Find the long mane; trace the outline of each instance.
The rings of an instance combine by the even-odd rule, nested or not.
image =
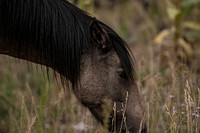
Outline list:
[[[102,28],[106,30],[113,43],[113,45],[121,61],[122,65],[131,79],[134,79],[134,71],[132,58],[129,50],[125,42],[110,28],[106,25],[92,17],[87,13],[80,9],[74,6],[66,0],[0,0],[0,38],[4,40],[2,41],[7,44],[16,44],[17,48],[9,48],[12,49],[17,49],[20,55],[21,50],[26,48],[26,55],[32,55],[31,50],[33,46],[38,49],[38,53],[35,54],[38,55],[38,58],[42,58],[40,52],[42,52],[48,65],[52,63],[60,74],[62,76],[70,80],[73,86],[77,84],[80,74],[80,66],[81,56],[83,52],[92,49],[90,34],[90,25],[93,21],[97,21]]]

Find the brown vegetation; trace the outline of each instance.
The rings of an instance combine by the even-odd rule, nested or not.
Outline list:
[[[200,32],[200,3],[196,0],[183,0],[178,3],[167,3],[168,0],[161,1],[157,0],[142,1],[136,0],[102,0],[97,7],[93,5],[93,0],[85,0],[85,3],[81,0],[78,5],[91,13],[114,29],[127,41],[135,56],[137,64],[138,85],[140,89],[141,97],[146,110],[146,120],[149,133],[162,133],[166,132],[173,133],[179,132],[196,133],[200,132],[200,46],[199,44],[200,40],[199,36]],[[21,61],[17,61],[12,58],[1,56],[0,61],[0,132],[4,133],[8,132],[12,133],[24,132],[33,133],[42,132],[40,133],[73,132],[101,133],[107,131],[96,123],[87,109],[81,106],[74,96],[70,89],[64,91],[61,86],[57,85],[51,72],[48,79],[44,72],[46,71],[37,66]],[[176,13],[180,12],[181,16]]]

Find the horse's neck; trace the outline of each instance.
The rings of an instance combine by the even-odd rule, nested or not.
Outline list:
[[[25,8],[28,2],[28,1],[23,2],[11,0],[0,0],[0,54],[4,54],[21,59],[27,60],[36,63],[51,67],[51,64],[47,63],[44,59],[44,57],[43,52],[39,50],[38,45],[38,44],[31,41],[31,39],[34,40],[33,38],[36,38],[35,33],[36,33],[38,29],[34,30],[33,26],[36,22],[30,19],[32,17],[30,17],[33,13],[27,15]],[[29,6],[31,5],[30,3]],[[32,44],[29,43],[31,42]]]
[[[9,56],[20,59],[25,60],[38,64],[46,66],[51,68],[55,70],[56,70],[55,66],[49,61],[48,62],[48,57],[45,57],[45,56],[41,50],[40,52],[40,50],[33,47],[33,43],[32,46],[20,46],[20,44],[14,43],[10,43],[2,41],[0,41],[0,54],[8,55]]]
[[[43,65],[51,68],[55,70],[70,79],[74,82],[76,81],[80,71],[80,61],[81,55],[80,51],[82,48],[82,43],[89,44],[90,39],[85,34],[85,33],[89,33],[89,29],[86,24],[91,22],[89,20],[85,20],[90,18],[80,10],[70,4],[66,1],[58,0],[53,1],[51,0],[22,0],[0,0],[0,54],[9,55],[16,58],[22,59]],[[83,17],[84,19],[84,25],[78,26],[77,28],[78,24],[82,24],[83,19],[80,18]]]

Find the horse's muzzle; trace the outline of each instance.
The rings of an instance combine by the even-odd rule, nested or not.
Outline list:
[[[143,127],[140,131],[140,132],[137,130],[134,129],[136,128],[130,128],[129,131],[130,133],[147,133],[147,129],[146,125],[144,126]]]
[[[136,129],[134,128],[130,128],[129,131],[130,133],[147,133],[147,129],[146,124],[140,131],[140,132]],[[123,130],[119,133],[126,133],[126,130]]]

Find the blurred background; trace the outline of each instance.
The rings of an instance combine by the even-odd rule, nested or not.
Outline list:
[[[68,0],[111,27],[128,43],[135,57],[136,63],[137,81],[143,104],[146,110],[146,120],[149,133],[200,133],[200,0],[107,0]],[[107,131],[94,120],[89,111],[82,106],[76,99],[70,89],[64,91],[62,87],[57,84],[53,76],[54,74],[50,72],[48,78],[45,69],[39,65],[31,64],[24,61],[20,61],[13,58],[1,55],[0,60],[0,133],[65,133],[63,132],[72,133],[102,133]]]

